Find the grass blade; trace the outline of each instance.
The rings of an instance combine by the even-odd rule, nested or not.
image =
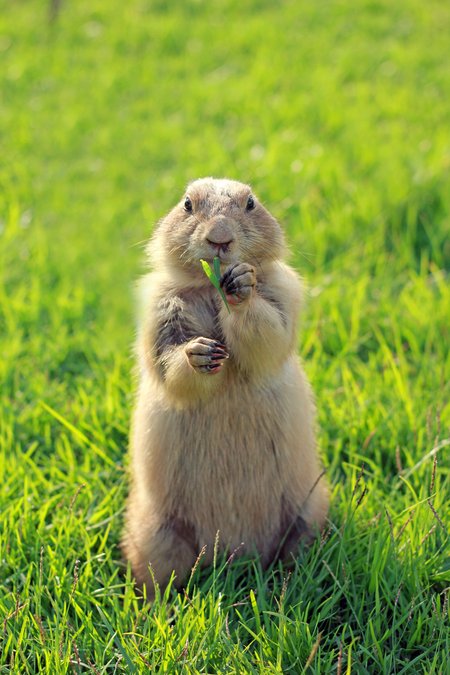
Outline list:
[[[211,268],[208,262],[202,259],[200,259],[201,264],[204,272],[212,284],[218,291],[227,309],[228,313],[231,313],[225,294],[223,290],[220,285],[220,262],[218,257],[216,256],[213,262],[214,268],[214,272]]]
[[[220,260],[218,256],[215,256],[213,260],[214,271],[216,278],[220,280],[221,275],[220,264]]]

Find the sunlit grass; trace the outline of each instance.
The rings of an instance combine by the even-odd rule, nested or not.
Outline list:
[[[448,38],[449,8],[446,3],[330,2],[200,2],[62,3],[52,22],[46,4],[33,1],[3,4],[0,22],[1,89],[0,126],[0,474],[1,488],[0,667],[3,672],[96,672],[431,673],[446,673],[449,650],[449,347],[450,165]],[[286,228],[293,263],[309,284],[299,349],[317,397],[319,443],[332,493],[331,517],[321,540],[303,551],[294,568],[263,571],[255,559],[217,559],[212,570],[195,571],[184,594],[169,588],[150,609],[139,603],[118,549],[127,487],[127,438],[133,398],[134,280],[143,271],[144,243],[157,219],[179,200],[188,181],[208,174],[246,181]]]

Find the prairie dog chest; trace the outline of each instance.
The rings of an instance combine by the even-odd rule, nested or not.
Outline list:
[[[154,335],[156,353],[167,344],[181,344],[187,340],[200,336],[207,336],[213,339],[220,339],[222,334],[218,320],[218,300],[209,289],[186,289],[159,299],[156,305],[156,309],[150,309],[151,313],[154,317],[155,330]]]

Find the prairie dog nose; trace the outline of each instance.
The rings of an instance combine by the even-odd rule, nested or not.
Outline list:
[[[207,240],[208,244],[214,248],[225,250],[228,249],[231,244],[232,244],[233,240],[218,242],[210,240],[212,239],[207,238]]]
[[[231,226],[225,221],[219,221],[214,223],[207,233],[206,235],[206,239],[209,244],[215,247],[228,247],[234,240],[234,235]]]

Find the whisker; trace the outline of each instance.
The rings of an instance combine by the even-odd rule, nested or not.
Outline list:
[[[299,255],[304,258],[307,262],[312,262],[317,256],[317,254],[313,253],[308,253],[299,249],[295,249],[293,252],[298,255]]]
[[[148,239],[144,239],[144,240],[139,241],[129,245],[129,248],[140,247],[145,248],[145,247],[148,243]]]

